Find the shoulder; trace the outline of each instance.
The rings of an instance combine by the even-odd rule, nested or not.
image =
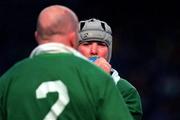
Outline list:
[[[77,64],[79,64],[80,68],[84,70],[82,71],[84,74],[88,74],[90,77],[95,77],[99,78],[100,77],[104,77],[110,79],[108,78],[112,79],[110,75],[105,72],[100,68],[96,66],[96,65],[91,62],[87,61],[89,60],[79,59]]]
[[[112,89],[110,88],[115,87],[115,85],[111,76],[103,71],[102,69],[98,67],[94,64],[93,63],[88,61],[89,60],[81,59],[83,58],[74,57],[72,60],[74,65],[73,66],[74,72],[72,73],[77,73],[77,74],[79,77],[81,82],[89,86],[87,87],[90,88],[94,91],[100,91],[104,93],[107,89]]]
[[[112,82],[113,81],[111,76],[105,72],[100,68],[96,66],[96,65],[91,62],[88,61],[88,60],[76,57],[73,58],[73,59],[75,66],[79,71],[79,72],[81,75],[86,77],[87,78],[92,79],[89,81],[100,82],[102,85],[103,83],[103,82],[107,80],[108,82]]]
[[[19,68],[25,64],[28,59],[29,58],[26,58],[17,62],[8,69],[1,77],[1,79],[2,79],[8,76],[9,75],[13,74],[14,72],[15,71],[19,69]]]
[[[120,79],[117,84],[120,86],[123,86],[129,89],[135,89],[136,91],[136,88],[127,80],[123,78],[120,78]]]
[[[111,75],[113,79],[116,84],[117,88],[122,92],[120,93],[137,93],[137,91],[135,87],[129,82],[127,82],[129,81],[119,76],[118,72],[114,69],[112,68],[111,70],[112,74]]]
[[[129,82],[125,79],[121,78],[121,80],[119,80],[119,81],[116,86],[117,86],[118,90],[120,91],[124,98],[130,99],[131,98],[138,100],[140,99],[140,95],[137,89]]]
[[[138,90],[129,82],[127,82],[129,81],[123,78],[120,78],[120,79],[117,84],[117,87],[123,91],[135,92]]]
[[[17,76],[18,70],[20,67],[21,66],[23,65],[21,64],[25,64],[23,63],[27,60],[26,59],[22,59],[24,60],[19,61],[16,63],[11,67],[4,73],[3,74],[0,78],[0,91],[2,91],[6,86],[7,88],[8,83],[12,81],[12,77],[15,76]]]

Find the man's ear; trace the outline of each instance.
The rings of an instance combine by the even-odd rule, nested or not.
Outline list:
[[[76,49],[77,47],[77,43],[78,39],[77,34],[78,33],[72,32],[69,34],[70,46]]]
[[[37,31],[35,31],[34,36],[36,40],[37,42],[38,40],[38,36],[39,36]]]
[[[39,34],[36,30],[34,34],[34,35],[37,42],[39,45],[41,43]]]

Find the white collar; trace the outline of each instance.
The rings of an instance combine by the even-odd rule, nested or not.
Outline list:
[[[50,54],[57,53],[68,53],[72,54],[76,56],[87,60],[87,58],[86,58],[80,53],[74,49],[65,45],[64,45],[60,43],[47,43],[45,44],[39,45],[31,52],[30,57],[31,58],[40,54],[47,53],[52,53]]]
[[[111,75],[115,83],[116,85],[120,79],[121,81],[121,78],[116,70],[112,68],[111,70],[112,74]]]

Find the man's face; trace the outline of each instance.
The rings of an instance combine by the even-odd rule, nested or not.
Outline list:
[[[78,51],[84,55],[84,56],[88,58],[92,56],[97,56],[102,57],[106,59],[107,59],[108,53],[108,49],[107,45],[103,42],[95,41],[89,41],[87,42],[82,42],[78,47]]]

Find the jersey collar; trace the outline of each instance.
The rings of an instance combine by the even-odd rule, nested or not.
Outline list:
[[[43,44],[38,46],[31,52],[30,57],[31,58],[40,54],[47,53],[53,54],[54,53],[68,53],[72,54],[76,56],[87,60],[83,55],[74,49],[65,45],[64,45],[60,43],[45,43],[47,44]]]

